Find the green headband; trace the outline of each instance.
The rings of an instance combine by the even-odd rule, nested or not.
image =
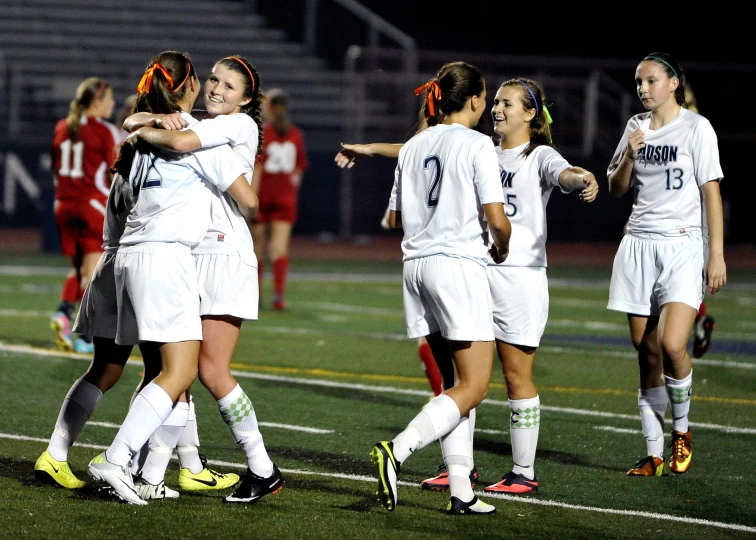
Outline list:
[[[675,69],[666,61],[656,56],[648,55],[650,56],[645,57],[644,60],[654,60],[662,63],[668,67],[672,72],[675,77],[679,79],[679,77]]]
[[[543,111],[547,119],[548,124],[552,124],[553,122],[552,118],[549,112],[547,107],[544,104],[543,109]]]

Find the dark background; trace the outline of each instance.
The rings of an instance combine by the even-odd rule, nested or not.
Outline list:
[[[536,3],[512,3],[487,1],[446,3],[421,1],[361,0],[361,4],[415,39],[420,50],[449,50],[451,59],[463,59],[463,52],[503,55],[562,57],[583,57],[588,64],[595,59],[617,61],[611,75],[630,92],[635,93],[634,66],[646,55],[655,51],[667,52],[678,58],[695,92],[701,114],[709,120],[717,133],[724,178],[721,188],[726,214],[725,242],[750,243],[756,241],[756,229],[750,220],[751,202],[755,194],[748,156],[756,150],[756,129],[751,119],[752,99],[756,69],[748,17],[728,4],[707,8],[705,15],[699,16],[685,4],[588,4],[557,8]],[[593,211],[622,215],[609,221],[609,230],[598,230],[594,223],[575,223],[569,219],[572,204],[566,197],[552,196],[549,203],[549,237],[553,239],[576,237],[588,240],[618,239],[631,205],[629,197],[614,201],[603,189]],[[327,58],[334,70],[343,68],[345,50],[351,44],[368,45],[365,27],[334,2],[319,0],[318,33],[329,37],[318,41],[316,53]],[[286,29],[293,40],[303,40],[302,0],[257,0],[259,10],[273,25]],[[602,186],[606,186],[606,167],[611,156],[598,155],[592,162],[572,161],[593,171]],[[395,47],[394,43],[383,40],[380,46]],[[618,129],[615,141],[622,135]]]

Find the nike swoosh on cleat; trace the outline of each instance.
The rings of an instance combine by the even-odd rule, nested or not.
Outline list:
[[[55,467],[48,459],[48,463],[55,472],[56,473],[60,472],[59,471],[59,469],[55,468]]]
[[[210,487],[215,487],[217,484],[217,480],[214,478],[210,481],[203,480],[195,478],[192,479],[192,480],[199,483],[206,485]]]

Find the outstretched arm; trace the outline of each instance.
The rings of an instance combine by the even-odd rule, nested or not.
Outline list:
[[[403,144],[385,143],[355,144],[348,144],[342,143],[342,150],[335,156],[335,161],[340,168],[352,168],[356,159],[366,157],[382,156],[397,159]]]
[[[599,189],[596,179],[593,173],[581,167],[569,167],[560,173],[559,178],[559,183],[564,189],[569,191],[576,190],[580,190],[580,199],[584,202],[588,203],[592,202],[596,199]]]

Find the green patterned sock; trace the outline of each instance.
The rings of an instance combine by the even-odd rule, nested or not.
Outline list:
[[[540,424],[540,399],[537,394],[534,398],[515,400],[509,400],[510,410],[510,437],[512,448],[512,454],[514,463],[513,472],[524,475],[531,480],[535,478],[534,464]]]
[[[685,434],[689,429],[689,422],[688,418],[692,394],[692,369],[690,374],[682,380],[677,380],[665,375],[665,384],[670,403],[673,420],[672,429]]]

